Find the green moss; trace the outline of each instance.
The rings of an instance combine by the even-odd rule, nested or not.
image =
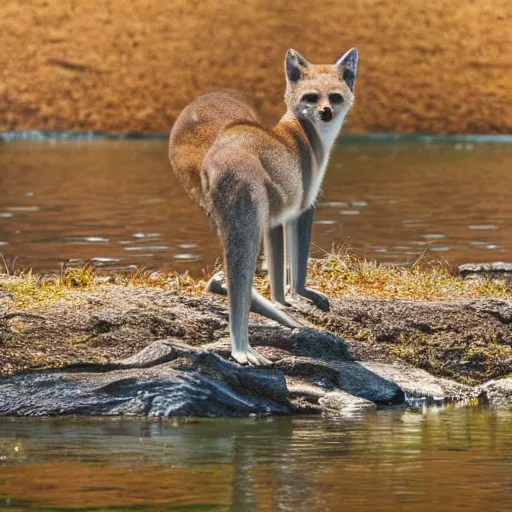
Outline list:
[[[65,269],[59,276],[37,276],[29,272],[20,272],[15,275],[8,275],[0,276],[0,290],[4,291],[12,296],[16,308],[24,310],[39,306],[65,297],[68,289],[77,289],[92,288],[95,284],[96,276],[93,268],[85,267]]]
[[[434,374],[451,378],[468,385],[474,385],[492,378],[506,376],[508,369],[503,365],[512,359],[512,347],[498,343],[496,334],[492,333],[485,339],[472,339],[456,344],[450,344],[450,333],[439,335],[429,335],[416,332],[407,335],[401,334],[398,343],[390,345],[390,351],[397,357],[415,366],[420,367]]]
[[[9,278],[2,280],[1,289],[11,295],[14,301],[16,308],[23,310],[28,309],[32,306],[57,300],[64,296],[64,290],[53,282],[43,278],[36,277],[29,273],[20,275],[13,278]]]
[[[366,343],[373,344],[375,343],[375,338],[374,334],[371,330],[367,329],[361,329],[361,330],[357,332],[355,336],[354,336],[356,340],[361,341],[365,341]]]
[[[432,337],[420,332],[415,332],[406,335],[402,332],[399,336],[399,343],[391,345],[390,349],[393,354],[402,359],[414,365],[434,372],[441,370],[437,356],[439,341]]]
[[[86,345],[88,340],[91,336],[88,334],[77,334],[65,340],[64,342],[67,346],[72,347],[76,347],[80,345]]]

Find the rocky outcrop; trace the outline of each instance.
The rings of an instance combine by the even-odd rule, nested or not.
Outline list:
[[[2,301],[4,310],[0,318],[0,415],[34,416],[75,415],[193,416],[245,416],[253,414],[325,413],[353,417],[383,406],[421,407],[425,404],[468,401],[478,396],[480,403],[509,406],[512,334],[512,303],[506,300],[488,299],[445,302],[427,302],[369,299],[331,299],[330,312],[323,312],[300,300],[288,313],[305,326],[289,329],[251,314],[250,339],[253,346],[272,362],[272,367],[260,368],[243,367],[230,360],[230,347],[225,298],[185,295],[179,291],[105,283],[81,290],[63,289],[53,298],[42,296],[25,311],[16,309],[16,295],[5,292]],[[11,277],[0,281],[0,288],[15,290],[21,278]],[[466,386],[470,378],[481,386]],[[493,382],[484,384],[487,375]]]
[[[273,368],[248,368],[225,360],[216,353],[198,349],[174,340],[158,340],[133,356],[116,363],[80,365],[49,372],[37,372],[0,379],[0,415],[20,416],[90,415],[161,416],[165,417],[182,416],[233,417],[254,414],[285,414],[311,412],[320,412],[350,417],[375,409],[377,405],[407,405],[412,398],[427,401],[460,400],[471,396],[471,388],[443,379],[437,379],[425,372],[404,365],[378,364],[362,364],[340,356],[339,346],[344,347],[344,340],[338,339],[321,357],[290,355],[277,360]],[[318,332],[309,338],[316,337],[318,342],[332,337]]]

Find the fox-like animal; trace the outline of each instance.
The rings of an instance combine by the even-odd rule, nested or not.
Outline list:
[[[248,328],[250,309],[292,328],[300,325],[282,311],[282,306],[289,306],[285,296],[286,278],[288,274],[292,292],[308,299],[325,311],[329,308],[328,297],[305,286],[315,202],[324,176],[332,146],[354,101],[354,88],[358,65],[358,53],[355,47],[344,54],[331,65],[315,65],[310,63],[295,50],[288,50],[285,60],[286,87],[285,100],[287,111],[275,127],[269,128],[261,124],[256,113],[238,92],[222,91],[201,96],[183,110],[172,129],[169,144],[169,158],[173,170],[192,198],[202,206],[217,232],[223,247],[228,300],[232,357],[241,364],[266,365],[271,363],[250,346]],[[262,238],[268,263],[272,303],[251,289]],[[216,276],[208,284],[211,291],[224,292]]]

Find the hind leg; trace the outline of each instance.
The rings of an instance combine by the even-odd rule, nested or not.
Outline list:
[[[293,319],[278,309],[275,305],[260,294],[253,288],[251,294],[251,298],[250,311],[258,314],[275,321],[280,324],[286,327],[293,328],[303,327],[303,325]],[[228,292],[226,286],[223,272],[218,272],[213,275],[205,286],[205,290],[212,293],[227,296]]]
[[[252,294],[252,287],[265,219],[266,205],[262,199],[246,184],[231,184],[229,200],[222,194],[223,201],[216,201],[216,212],[217,226],[224,250],[225,269],[228,287],[229,316],[232,357],[241,364],[268,365],[272,363],[249,346],[248,333],[249,316]]]

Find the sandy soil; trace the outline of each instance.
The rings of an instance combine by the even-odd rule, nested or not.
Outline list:
[[[0,9],[0,130],[46,129],[103,130],[118,132],[167,132],[181,109],[198,94],[225,86],[248,92],[266,119],[276,119],[283,111],[283,60],[287,47],[294,47],[314,62],[327,62],[354,45],[360,49],[360,72],[357,85],[357,101],[346,127],[346,132],[506,133],[512,131],[512,3],[507,0],[454,2],[447,0],[434,0],[428,3],[418,0],[364,0],[347,4],[336,1],[296,2],[252,0],[242,3],[231,0],[214,1],[178,0],[163,2],[116,0],[92,0],[85,2],[54,0],[3,0]]]

